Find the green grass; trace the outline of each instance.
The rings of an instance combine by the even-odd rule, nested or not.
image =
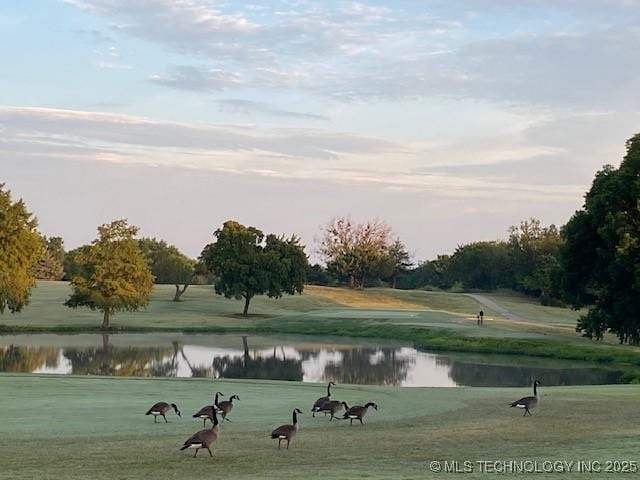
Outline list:
[[[640,426],[636,420],[640,386],[542,387],[542,402],[531,418],[522,418],[521,412],[506,407],[507,403],[528,393],[528,389],[442,388],[404,388],[340,385],[334,389],[334,397],[350,403],[376,401],[381,410],[371,412],[364,427],[350,426],[345,422],[329,422],[322,416],[313,419],[308,411],[313,401],[325,392],[322,385],[282,382],[187,379],[135,379],[88,377],[56,377],[37,375],[0,375],[2,402],[0,429],[0,479],[115,479],[232,478],[386,479],[393,478],[460,478],[453,474],[431,474],[428,469],[429,461],[526,460],[640,460]],[[202,425],[189,415],[211,400],[214,390],[241,395],[229,422],[222,427],[214,458],[177,451],[183,441]],[[278,451],[275,442],[267,438],[271,428],[290,421],[290,412],[295,406],[304,409],[300,432],[289,450]],[[170,424],[155,423],[143,413],[158,399],[178,403],[184,417],[169,416]],[[559,474],[539,475],[535,478],[566,478]],[[463,478],[486,478],[486,474],[474,473]]]
[[[241,302],[215,295],[211,286],[191,286],[180,303],[172,302],[173,286],[159,285],[155,287],[148,309],[138,312],[117,313],[113,319],[114,328],[132,330],[155,330],[216,331],[261,328],[263,324],[275,321],[279,323],[302,322],[316,323],[320,320],[355,320],[367,323],[379,323],[449,329],[469,336],[538,338],[561,335],[555,330],[546,328],[545,322],[539,322],[539,331],[529,325],[506,322],[496,314],[485,308],[487,318],[484,329],[478,329],[475,324],[475,314],[482,306],[464,294],[383,289],[356,291],[334,288],[308,287],[303,295],[288,296],[275,300],[257,296],[252,302],[250,318],[240,317]],[[21,313],[0,315],[0,331],[90,331],[100,328],[101,314],[86,309],[71,310],[63,305],[71,290],[66,282],[39,282],[32,295],[30,303]],[[564,309],[556,309],[559,315],[566,313]],[[564,335],[573,338],[577,335]]]
[[[487,315],[484,328],[476,327],[474,313],[482,307],[467,295],[449,293],[374,289],[363,291],[316,287],[307,288],[304,295],[288,296],[278,300],[258,296],[252,303],[252,315],[247,318],[237,315],[242,303],[215,295],[211,286],[191,286],[185,296],[185,302],[171,302],[173,286],[156,286],[148,309],[140,312],[117,314],[113,320],[113,330],[135,332],[170,331],[263,334],[305,334],[394,339],[409,342],[424,350],[526,355],[613,364],[631,368],[624,381],[638,381],[640,377],[640,348],[597,343],[582,338],[568,328],[557,328],[549,319],[556,313],[561,322],[565,322],[568,310],[541,306],[517,296],[506,300],[520,305],[519,313],[528,314],[524,321],[510,321],[485,308]],[[69,292],[69,286],[62,282],[40,282],[33,293],[30,305],[17,315],[4,314],[0,318],[0,333],[94,332],[100,329],[100,314],[86,309],[71,310],[62,305]]]
[[[484,293],[483,295],[498,303],[514,314],[532,321],[553,325],[564,326],[574,330],[577,320],[581,313],[567,308],[560,308],[549,306],[544,306],[524,295],[516,292],[508,291],[500,291],[495,293]]]

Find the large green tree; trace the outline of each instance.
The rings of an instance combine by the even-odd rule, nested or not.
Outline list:
[[[146,259],[142,253],[135,238],[138,228],[127,224],[126,220],[117,220],[98,227],[98,238],[94,240],[89,248],[79,252],[77,259],[80,271],[71,279],[72,294],[64,304],[72,308],[85,307],[103,312],[102,328],[106,330],[110,327],[110,318],[117,311],[136,311],[148,304],[154,281]]]
[[[215,288],[216,293],[227,298],[244,299],[243,315],[247,315],[252,297],[264,294],[272,298],[278,298],[285,294],[302,293],[308,262],[303,247],[296,236],[288,238],[271,235],[265,236],[263,232],[253,227],[247,227],[235,221],[226,221],[222,227],[214,232],[215,241],[204,248],[200,260],[216,277]]]
[[[6,308],[13,313],[20,311],[28,302],[31,290],[35,285],[35,278],[33,270],[40,258],[43,248],[42,240],[37,230],[37,221],[31,213],[27,211],[26,206],[22,200],[13,201],[9,190],[5,189],[4,184],[0,184],[0,313],[4,313]]]
[[[492,290],[499,287],[509,287],[512,282],[512,272],[509,251],[507,244],[501,241],[481,241],[459,246],[449,260],[448,265],[448,276],[454,282],[459,282],[464,288],[471,289]]]
[[[193,281],[196,274],[195,270],[196,262],[180,252],[175,246],[167,244],[165,241],[152,238],[143,238],[139,240],[139,245],[141,250],[148,260],[152,272],[155,277],[155,282],[159,284],[170,284],[175,285],[174,301],[179,301],[189,286]]]
[[[577,328],[585,337],[601,339],[607,331],[614,333],[621,343],[640,344],[640,133],[626,142],[627,152],[619,168],[608,165],[596,174],[590,190],[586,195],[583,208],[575,213],[564,229],[565,242],[561,250],[561,265],[562,269],[561,286],[563,293],[575,308],[589,306],[588,313],[579,318]]]
[[[530,295],[538,297],[543,304],[548,304],[556,292],[555,278],[559,273],[559,263],[560,249],[563,242],[562,236],[555,225],[544,227],[538,219],[532,218],[522,222],[517,226],[510,227],[508,242],[514,279],[514,287]]]

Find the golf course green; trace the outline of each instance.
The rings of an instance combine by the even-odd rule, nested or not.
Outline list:
[[[541,387],[541,401],[531,417],[523,417],[520,410],[507,408],[510,402],[530,393],[529,389],[442,388],[400,388],[342,385],[333,388],[333,397],[354,404],[376,401],[379,411],[369,410],[364,426],[328,419],[321,414],[312,419],[309,409],[317,397],[325,395],[324,385],[289,382],[212,380],[208,379],[137,379],[90,377],[58,377],[35,375],[0,375],[2,406],[0,417],[1,479],[65,478],[63,479],[282,478],[372,478],[459,478],[459,474],[431,471],[431,462],[460,462],[473,462],[473,471],[463,478],[487,478],[476,462],[538,462],[541,470],[546,462],[587,462],[640,461],[640,424],[637,417],[640,386]],[[218,389],[227,396],[238,394],[241,399],[221,429],[212,459],[205,450],[194,459],[191,451],[178,451],[186,438],[202,428],[202,422],[190,416],[209,402]],[[291,422],[291,410],[299,406],[303,411],[300,429],[289,450],[277,450],[277,443],[269,438],[270,431],[278,425]],[[175,402],[182,411],[182,419],[170,412],[167,425],[143,414],[156,401]],[[536,478],[566,478],[559,472],[534,474]]]

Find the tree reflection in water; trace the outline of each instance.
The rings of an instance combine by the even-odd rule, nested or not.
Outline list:
[[[172,351],[170,347],[115,347],[110,345],[109,334],[102,334],[102,348],[65,348],[63,354],[70,362],[72,367],[71,374],[85,375],[132,376],[144,377],[159,376],[166,372],[175,377],[177,368],[175,358],[175,354],[171,356]],[[170,356],[169,364],[164,360],[166,356]]]
[[[432,368],[429,363],[420,362],[420,353],[413,351],[409,354],[403,354],[400,349],[393,347],[357,347],[349,346],[328,348],[315,345],[300,345],[284,343],[289,351],[293,348],[293,357],[285,355],[285,347],[279,345],[270,350],[250,350],[248,337],[242,337],[242,350],[226,350],[222,356],[216,356],[218,349],[209,349],[200,345],[193,351],[190,345],[168,339],[164,345],[118,347],[111,344],[112,335],[103,334],[101,347],[77,347],[0,345],[0,372],[29,373],[37,371],[58,369],[58,373],[71,373],[80,375],[149,376],[173,377],[180,376],[306,381],[323,381],[334,380],[340,383],[379,385],[403,385],[409,377],[413,378],[416,369]],[[551,368],[540,366],[509,364],[496,365],[461,361],[443,356],[436,356],[435,361],[440,370],[445,369],[455,384],[469,386],[509,386],[520,387],[529,386],[533,378],[541,380],[544,385],[605,384],[618,382],[623,371],[600,368],[564,367]]]
[[[55,347],[31,347],[10,345],[8,346],[0,346],[0,372],[23,373],[31,373],[45,366],[49,368],[58,368],[59,349]]]
[[[409,368],[415,364],[415,359],[398,355],[398,348],[353,348],[339,351],[342,357],[339,362],[329,361],[325,367],[324,380],[334,380],[340,383],[346,383],[376,385],[399,385],[406,380]]]
[[[273,348],[273,356],[269,357],[265,357],[258,355],[255,351],[253,357],[250,355],[247,336],[243,336],[243,353],[242,357],[232,356],[217,357],[213,359],[213,367],[219,378],[227,378],[264,379],[277,380],[299,381],[303,379],[302,360],[292,359],[287,359],[281,347],[282,359],[278,358],[277,354],[276,347]]]

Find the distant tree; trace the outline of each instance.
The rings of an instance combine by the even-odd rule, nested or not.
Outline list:
[[[398,287],[402,289],[413,289],[429,287],[429,288],[448,289],[452,286],[449,269],[450,265],[450,256],[446,255],[438,255],[436,259],[422,262],[420,265],[400,275],[398,281]]]
[[[65,255],[63,239],[60,237],[49,237],[43,236],[44,248],[41,257],[38,262],[33,271],[36,278],[40,280],[61,280],[64,276],[64,265]]]
[[[510,227],[508,244],[510,249],[512,268],[514,276],[515,288],[533,296],[539,297],[542,303],[547,304],[556,293],[554,282],[559,270],[559,260],[560,250],[563,240],[561,234],[554,224],[544,228],[538,219],[532,218],[522,222],[517,226]]]
[[[576,308],[589,306],[588,313],[579,318],[577,328],[585,337],[601,339],[606,331],[614,333],[621,343],[640,344],[640,133],[626,142],[627,152],[618,170],[608,164],[597,173],[590,189],[586,195],[583,209],[577,211],[564,228],[565,243],[561,250],[561,289],[567,300]]]
[[[306,275],[306,283],[310,285],[318,285],[325,286],[329,285],[335,281],[334,277],[328,272],[326,268],[321,265],[316,263],[308,267]]]
[[[388,246],[387,250],[386,261],[388,265],[387,271],[390,273],[386,277],[390,278],[391,283],[391,287],[395,289],[396,287],[398,276],[406,272],[412,264],[410,255],[402,241],[398,237]]]
[[[98,227],[98,238],[92,242],[91,246],[77,255],[79,270],[71,280],[72,293],[65,305],[72,308],[85,307],[103,312],[102,330],[110,328],[110,318],[117,311],[136,311],[148,304],[153,285],[154,278],[135,238],[138,228],[127,224],[126,220],[117,220]]]
[[[148,260],[152,272],[155,277],[156,284],[170,284],[175,285],[175,292],[173,300],[178,302],[189,286],[193,281],[196,274],[195,268],[196,262],[180,252],[174,245],[168,245],[165,241],[152,238],[143,238],[138,241],[142,252]]]
[[[82,272],[83,268],[80,262],[81,258],[88,253],[91,247],[90,245],[83,245],[67,252],[65,254],[63,262],[63,267],[64,273],[63,280],[69,281]]]
[[[37,221],[27,209],[22,200],[12,201],[10,190],[5,189],[4,184],[0,184],[0,314],[8,308],[12,313],[19,312],[28,302],[31,290],[35,285],[35,278],[33,270],[41,256],[43,249],[42,239],[37,231]]]
[[[248,315],[249,306],[253,296],[265,294],[272,298],[278,298],[285,294],[302,293],[308,264],[307,258],[298,238],[294,236],[287,238],[270,235],[265,236],[263,232],[253,227],[246,227],[234,221],[226,221],[222,227],[214,232],[215,242],[204,247],[200,260],[216,277],[215,292],[228,298],[245,299],[243,314]]]
[[[510,286],[512,282],[512,276],[508,246],[505,242],[493,241],[491,242],[476,242],[459,246],[451,257],[449,262],[448,275],[453,282],[460,282],[464,288],[471,289],[492,290],[497,288]]]
[[[391,234],[391,229],[386,223],[375,220],[360,224],[355,224],[349,218],[339,217],[331,220],[323,229],[323,237],[320,248],[320,252],[323,256],[329,271],[347,282],[349,288],[363,288],[367,279],[371,277],[379,277],[385,266],[385,261],[388,257]]]

